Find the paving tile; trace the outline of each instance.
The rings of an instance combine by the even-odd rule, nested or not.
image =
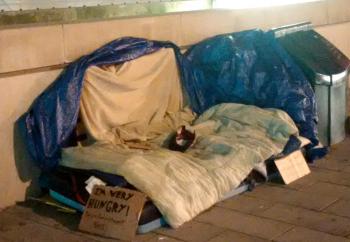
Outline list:
[[[268,240],[263,239],[236,232],[232,231],[227,231],[213,238],[206,242],[231,242],[229,241],[238,242],[267,242]]]
[[[262,213],[261,216],[271,219],[295,225],[302,226],[319,231],[341,236],[347,236],[350,232],[350,219],[320,212],[317,212],[309,210],[282,204],[278,204]]]
[[[0,242],[14,242],[10,240],[8,239],[2,238],[0,234]]]
[[[315,174],[311,173],[287,185],[285,185],[285,188],[299,190],[303,188],[311,185],[316,183],[318,181],[314,175]]]
[[[53,227],[57,229],[75,231],[77,231],[80,220],[81,215],[77,214],[70,214],[59,212],[55,209],[49,206],[48,206],[35,202],[26,201],[28,202],[19,203],[22,205],[13,206],[6,209],[6,212],[12,214],[21,219],[27,221],[31,221],[36,223]]]
[[[275,202],[283,203],[310,209],[317,210],[321,210],[333,203],[340,197],[338,196],[334,197],[330,196],[326,196],[312,193],[314,194],[311,197],[309,192],[305,192],[274,186],[263,185],[258,187],[252,192],[247,194],[247,196],[256,197],[265,200]]]
[[[0,226],[0,232],[2,238],[7,239],[11,241],[32,242],[46,241],[57,242],[63,242],[61,241],[70,242],[97,242],[97,240],[90,239],[83,236],[79,236],[75,234],[50,227],[34,223],[30,221],[26,221],[18,218],[14,215],[6,212],[1,213]]]
[[[344,167],[345,168],[341,171],[345,173],[350,173],[350,166],[348,166]]]
[[[157,238],[157,234],[153,233],[149,232],[151,233],[144,234],[140,234],[135,236],[135,238],[131,241],[134,242],[143,242],[150,241],[150,240],[155,238],[156,236]]]
[[[176,229],[166,228],[159,229],[155,232],[157,233],[183,240],[188,241],[197,241],[199,242],[206,241],[224,231],[224,229],[213,225],[192,221],[190,222],[185,224],[180,227],[181,228]]]
[[[120,242],[122,241],[117,239],[111,238],[109,238],[98,235],[88,233],[79,231],[74,231],[73,234],[86,239],[88,241],[105,242]],[[142,242],[145,240],[138,241],[140,240],[137,240],[132,242]],[[137,237],[134,238],[137,239]]]
[[[245,195],[240,195],[235,197],[234,197],[221,202],[216,205],[217,206],[234,210],[244,213],[251,214],[258,214],[273,206],[274,203],[270,201],[264,200],[259,199],[254,197],[250,197]]]
[[[325,159],[320,160],[320,161],[316,161],[316,165],[319,166],[322,160],[324,163],[329,160],[328,167],[333,167],[331,166],[335,164],[333,163],[337,163],[342,166],[345,165],[350,165],[350,158],[348,154],[348,148],[350,144],[350,139],[348,138],[347,138],[342,142],[331,146],[329,154],[325,157]],[[347,30],[349,29],[349,25],[346,25],[343,30]]]
[[[350,140],[349,137],[342,142],[338,144],[333,145],[330,149],[330,153],[324,158],[316,161],[315,164],[317,167],[332,170],[339,171],[343,171],[344,167],[349,167],[350,165],[350,160],[348,148],[350,144]],[[344,28],[349,29],[350,24]]]
[[[47,226],[64,231],[64,232],[73,233],[78,236],[94,241],[105,242],[112,242],[116,240],[114,239],[101,237],[101,236],[90,234],[84,232],[78,231],[78,227],[80,220],[81,216],[78,214],[68,214],[57,211],[51,207],[35,202],[31,202],[27,201],[22,203],[19,205],[7,208],[5,212],[12,215],[22,220],[41,225]],[[135,237],[135,242],[140,242],[150,238],[155,235],[150,234],[145,236],[140,235]]]
[[[338,171],[343,171],[343,169],[349,166],[349,162],[347,158],[343,157],[338,157],[341,155],[336,155],[334,154],[330,155],[329,155],[326,157],[315,162],[317,167],[331,170]]]
[[[341,171],[325,169],[318,167],[311,167],[311,173],[308,175],[292,183],[285,186],[283,187],[285,188],[289,188],[297,190],[302,190],[307,187],[316,183],[320,182],[320,181],[339,185],[350,186],[350,176],[346,173],[350,172],[350,166],[346,166],[346,167],[341,170]]]
[[[302,189],[301,190],[306,193],[312,194],[312,198],[314,196],[322,196],[323,198],[330,197],[335,197],[339,198],[348,199],[350,200],[350,187],[328,183],[326,182],[320,182],[307,187],[306,187]]]
[[[326,209],[325,208],[324,212],[329,213],[340,216],[349,217],[350,219],[350,201],[346,200],[343,200],[341,199],[339,200],[330,206]]]
[[[166,236],[162,235],[158,235],[149,240],[146,241],[148,242],[181,242],[184,240],[180,240]]]
[[[293,226],[280,222],[274,221],[269,219],[261,218],[255,216],[243,214],[235,211],[222,208],[218,207],[215,207],[195,218],[198,221],[207,223],[233,230],[233,231],[240,232],[251,235],[261,238],[267,239],[271,239],[289,230]]]
[[[305,228],[297,227],[292,229],[286,233],[274,239],[274,241],[279,242],[331,242],[349,242],[350,240],[347,239],[343,237],[336,236],[321,232],[312,230]]]
[[[329,183],[337,184],[339,185],[350,186],[350,175],[343,171],[345,170],[339,171],[335,171],[319,168],[318,169],[317,167],[312,169],[312,173],[309,175],[313,177],[313,179],[316,181],[321,181]],[[315,184],[317,182],[313,183]]]
[[[348,161],[349,160],[343,159],[337,159],[337,161],[334,157],[334,155],[332,155],[317,161],[316,160],[316,165],[318,168],[322,168],[337,171],[343,171],[344,169],[345,168],[349,166]]]

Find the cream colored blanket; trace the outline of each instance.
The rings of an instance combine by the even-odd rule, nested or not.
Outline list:
[[[94,140],[110,143],[117,145],[129,146],[132,143],[136,143],[145,142],[155,138],[164,133],[174,130],[182,124],[187,124],[195,118],[190,111],[183,112],[183,94],[179,77],[175,56],[172,49],[168,48],[163,48],[156,52],[116,66],[100,67],[95,66],[91,67],[86,71],[80,104],[81,116],[87,131]]]
[[[95,169],[110,173],[121,175],[137,188],[149,196],[171,226],[175,228],[190,220],[201,212],[209,208],[224,197],[226,193],[237,187],[247,176],[254,166],[281,152],[288,140],[290,135],[298,133],[297,127],[285,112],[277,110],[264,110],[256,107],[237,104],[222,104],[211,108],[201,115],[195,122],[192,128],[195,129],[198,137],[194,145],[185,153],[175,152],[161,147],[148,151],[121,149],[113,145],[97,143],[89,147],[78,147],[68,148],[63,150],[61,165],[81,169]]]

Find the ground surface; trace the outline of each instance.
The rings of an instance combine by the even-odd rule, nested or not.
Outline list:
[[[324,159],[317,162],[312,168],[311,174],[287,186],[278,185],[270,183],[260,186],[253,191],[222,202],[200,215],[191,222],[186,224],[178,230],[166,229],[160,229],[146,235],[138,235],[134,241],[139,242],[145,241],[150,242],[160,241],[165,242],[193,241],[210,242],[251,242],[276,241],[331,242],[350,241],[350,137],[346,141],[332,148],[331,154]],[[77,231],[79,216],[60,213],[49,207],[35,203],[23,203],[6,209],[0,212],[0,242],[7,242],[13,241],[38,242],[50,241],[57,242],[98,242],[117,241],[87,234]]]

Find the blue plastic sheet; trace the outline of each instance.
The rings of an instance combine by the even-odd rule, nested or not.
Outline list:
[[[29,152],[33,159],[42,170],[51,170],[56,167],[61,156],[61,148],[69,144],[71,136],[76,125],[79,111],[79,104],[85,71],[90,66],[96,66],[121,63],[135,59],[142,56],[156,51],[161,48],[173,48],[177,58],[180,62],[180,52],[177,46],[169,42],[151,41],[138,38],[127,37],[113,41],[90,54],[82,57],[67,67],[49,88],[42,93],[35,101],[29,111],[19,120],[19,124],[22,129]]]
[[[317,117],[315,97],[311,86],[301,70],[293,61],[287,53],[276,40],[272,33],[266,33],[259,30],[250,30],[241,32],[216,36],[205,40],[195,45],[185,53],[187,69],[191,71],[191,81],[185,83],[194,112],[201,113],[213,105],[231,102],[258,106],[264,108],[277,108],[286,111],[298,126],[301,135],[311,140],[314,146],[318,144],[317,131]]]

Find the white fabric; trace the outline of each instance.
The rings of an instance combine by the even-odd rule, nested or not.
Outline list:
[[[90,194],[91,194],[94,186],[97,185],[104,185],[102,186],[108,185],[100,179],[95,177],[96,176],[92,176],[87,180],[85,182],[86,186],[85,187],[86,191]]]
[[[288,115],[282,111],[270,109],[264,110],[256,107],[237,104],[222,104],[209,109],[196,120],[192,128],[196,130],[197,138],[195,144],[185,153],[171,151],[165,148],[160,148],[148,151],[119,149],[114,146],[106,144],[96,144],[90,147],[80,147],[68,148],[63,150],[61,165],[81,169],[95,169],[110,173],[121,175],[127,179],[130,183],[150,197],[171,226],[176,228],[221,200],[230,191],[239,186],[242,181],[256,165],[274,155],[280,153],[292,134],[297,135],[298,129]]]
[[[94,140],[106,142],[116,145],[125,145],[126,142],[144,142],[154,138],[165,132],[169,132],[176,129],[179,125],[186,124],[193,120],[194,116],[189,112],[181,112],[183,108],[183,95],[177,68],[176,59],[172,49],[168,48],[163,48],[156,52],[122,64],[118,66],[99,67],[95,66],[91,67],[86,71],[83,90],[80,103],[81,117],[88,132]]]

